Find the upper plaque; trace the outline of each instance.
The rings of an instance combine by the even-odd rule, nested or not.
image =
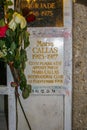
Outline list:
[[[20,9],[23,13],[28,22],[28,26],[33,27],[62,27],[63,25],[63,0],[21,0],[20,7]],[[33,15],[34,15],[35,16],[35,20],[34,21],[32,19],[33,19]],[[33,14],[32,16],[31,14],[32,14]],[[30,18],[30,14],[31,16]],[[31,21],[32,21],[33,21],[32,23]]]

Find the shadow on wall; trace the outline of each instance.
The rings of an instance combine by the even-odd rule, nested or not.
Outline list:
[[[87,6],[87,0],[76,0],[76,3],[83,4],[83,5]]]

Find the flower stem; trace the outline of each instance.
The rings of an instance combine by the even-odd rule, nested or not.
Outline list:
[[[22,111],[26,121],[28,126],[29,130],[32,130],[29,122],[26,115],[22,104],[19,96],[17,97]]]
[[[16,107],[16,130],[18,130],[18,111],[17,107],[18,109],[17,102],[17,96],[15,94],[15,98],[16,102],[15,101]]]

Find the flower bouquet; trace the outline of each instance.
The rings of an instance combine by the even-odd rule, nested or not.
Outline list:
[[[7,1],[3,1],[4,3],[4,16],[0,21],[0,61],[4,61],[7,65],[8,64],[11,70],[14,80],[14,82],[11,82],[11,86],[15,87],[17,91],[19,86],[22,92],[23,99],[28,97],[31,90],[31,85],[29,85],[27,84],[26,75],[25,77],[24,71],[26,64],[27,58],[26,49],[29,45],[29,33],[27,31],[27,24],[26,20],[21,13],[19,13],[15,11],[11,8],[10,7],[13,3],[9,0]]]

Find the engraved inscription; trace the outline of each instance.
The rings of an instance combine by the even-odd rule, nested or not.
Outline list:
[[[30,47],[27,51],[28,55],[28,59],[27,66],[25,72],[27,77],[28,83],[32,84],[33,85],[48,85],[46,86],[52,85],[50,86],[59,85],[63,85],[63,77],[64,79],[63,70],[63,43],[64,45],[63,40],[63,38],[49,38],[45,39],[44,38],[40,39],[35,40],[37,41],[34,40],[32,41]]]
[[[46,27],[44,26],[50,27],[57,26],[55,27],[60,26],[58,27],[63,26],[63,0],[21,0],[20,7],[22,11],[23,12],[24,12],[25,17],[28,17],[30,13],[31,14],[32,14],[36,16],[36,20],[33,22],[32,23],[28,22],[28,26],[37,27]]]

